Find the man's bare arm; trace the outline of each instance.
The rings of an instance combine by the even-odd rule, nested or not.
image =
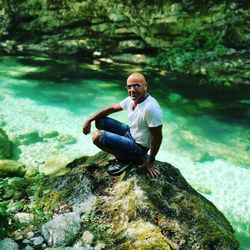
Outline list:
[[[86,135],[90,133],[91,131],[91,122],[97,119],[99,119],[107,116],[111,114],[122,110],[121,106],[119,104],[115,104],[105,108],[96,113],[92,116],[84,123],[83,128],[83,133]]]
[[[151,146],[149,154],[150,158],[154,160],[160,148],[162,141],[163,138],[162,133],[162,125],[157,127],[151,128],[149,128],[153,138],[152,139]],[[147,159],[145,163],[145,165],[147,169],[150,173],[152,177],[157,177],[159,174],[159,172],[155,166],[154,166],[152,161],[150,161],[150,159]]]

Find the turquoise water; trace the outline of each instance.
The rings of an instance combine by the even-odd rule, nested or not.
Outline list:
[[[90,135],[84,136],[81,131],[82,125],[87,118],[96,111],[110,104],[117,103],[128,95],[124,87],[128,74],[136,70],[143,70],[148,78],[149,92],[158,100],[164,111],[164,142],[156,159],[168,162],[179,168],[183,175],[193,187],[210,200],[220,209],[231,223],[241,244],[241,249],[245,250],[250,249],[250,161],[249,157],[250,145],[250,128],[249,89],[239,90],[214,90],[207,87],[199,88],[195,83],[196,79],[192,79],[164,71],[156,71],[152,69],[126,65],[121,66],[113,65],[102,65],[97,62],[85,63],[67,59],[57,59],[33,57],[0,57],[0,123],[13,141],[17,142],[14,151],[13,157],[31,167],[36,167],[57,154],[63,154],[70,159],[85,155],[94,155],[98,150],[92,144]],[[120,112],[112,116],[127,123],[126,112]]]

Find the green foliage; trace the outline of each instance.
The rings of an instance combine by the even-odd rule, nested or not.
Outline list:
[[[7,211],[7,204],[4,202],[0,202],[0,240],[4,238],[6,235],[8,226]]]
[[[34,215],[34,219],[33,223],[28,227],[38,227],[42,223],[48,221],[51,217],[51,213],[45,212],[35,206],[33,206],[40,197],[33,195],[40,187],[41,181],[43,177],[39,175],[34,184],[31,180],[19,177],[12,177],[0,178],[0,239],[6,237],[7,233],[11,235],[15,231],[18,229],[26,230],[27,225],[21,223],[13,219],[14,215],[19,212],[25,212],[30,213]],[[43,191],[47,194],[50,191],[48,190]],[[13,223],[9,224],[10,220]]]
[[[33,215],[34,215],[34,219],[33,224],[35,227],[38,227],[43,224],[47,222],[51,219],[52,219],[52,212],[47,212],[42,209],[36,208],[35,207],[31,210]]]
[[[225,70],[225,64],[223,60],[227,55],[231,53],[231,50],[225,47],[224,44],[223,37],[226,31],[226,27],[222,30],[214,30],[212,25],[210,29],[204,30],[197,30],[198,23],[195,23],[188,26],[186,36],[184,36],[177,42],[175,47],[172,48],[167,51],[160,52],[156,57],[156,58],[153,62],[154,65],[160,65],[165,66],[170,69],[175,71],[195,74],[199,74],[203,76],[201,83],[210,83],[214,85],[222,85],[226,86],[230,84],[229,77],[222,75]]]
[[[108,249],[115,249],[112,247],[114,244],[113,239],[111,235],[113,231],[109,224],[103,224],[99,222],[101,222],[101,218],[99,218],[100,214],[99,215],[99,211],[93,211],[91,212],[85,213],[83,216],[83,224],[82,231],[87,230],[92,232],[94,236],[94,242],[92,243],[96,244],[99,242],[105,242],[106,247],[108,247]]]
[[[203,30],[199,32],[193,28],[190,28],[189,35],[182,38],[177,44],[177,46],[173,48],[166,52],[163,52],[158,55],[156,59],[160,64],[168,66],[172,69],[179,68],[189,68],[190,66],[198,64],[203,61],[207,62],[212,61],[225,54],[226,50],[222,43],[222,36],[218,32],[216,33],[211,31],[207,31]]]

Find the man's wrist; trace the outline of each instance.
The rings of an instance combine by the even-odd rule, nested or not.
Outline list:
[[[147,161],[152,162],[150,163],[154,163],[155,159],[155,157],[148,155],[147,156]]]

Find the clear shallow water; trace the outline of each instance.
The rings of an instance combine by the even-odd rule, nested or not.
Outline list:
[[[167,161],[179,169],[190,184],[215,204],[224,214],[232,224],[241,243],[241,249],[250,249],[250,161],[249,157],[250,145],[249,119],[250,121],[249,96],[247,90],[240,92],[236,90],[230,91],[215,91],[208,88],[199,88],[193,84],[194,79],[188,79],[184,76],[163,72],[155,72],[151,69],[144,69],[148,79],[149,91],[160,103],[164,111],[164,141],[157,158],[162,161]],[[15,148],[14,158],[30,166],[36,166],[41,162],[46,161],[54,154],[63,153],[72,159],[84,155],[93,155],[98,151],[92,144],[90,135],[84,136],[81,131],[83,122],[96,111],[110,104],[117,103],[127,96],[124,86],[128,73],[140,69],[127,65],[123,67],[82,63],[72,60],[61,59],[12,57],[0,57],[0,122],[12,140],[17,141],[26,138],[21,145]],[[127,123],[126,112],[120,112],[112,116]]]

